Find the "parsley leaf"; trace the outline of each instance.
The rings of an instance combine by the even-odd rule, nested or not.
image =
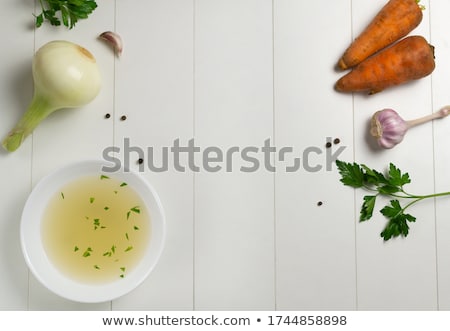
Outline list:
[[[364,179],[368,184],[373,185],[384,184],[388,184],[389,180],[381,173],[375,170],[370,168],[363,164],[362,163],[361,167],[364,171]]]
[[[336,164],[341,175],[341,182],[345,185],[350,186],[356,188],[362,187],[364,183],[364,172],[362,168],[356,163],[349,163],[343,162],[339,160],[336,160]]]
[[[360,222],[368,220],[372,217],[375,204],[377,196],[369,195],[363,197],[364,202],[361,209],[360,214]]]
[[[97,8],[97,4],[95,0],[38,0],[41,7],[41,12],[39,15],[35,15],[35,26],[40,28],[46,19],[52,25],[57,26],[61,25],[61,19],[63,24],[63,25],[71,29],[75,26],[79,19],[85,19]]]
[[[393,185],[399,186],[400,187],[404,187],[402,186],[411,182],[411,181],[408,173],[403,174],[400,169],[395,166],[394,164],[390,163],[389,172],[389,182]]]
[[[415,222],[416,218],[409,214],[405,214],[403,209],[400,204],[398,200],[390,200],[391,206],[385,206],[380,212],[389,219],[388,223],[385,228],[381,233],[381,235],[385,241],[390,239],[393,237],[403,236],[406,237],[409,232],[409,227],[407,222]]]

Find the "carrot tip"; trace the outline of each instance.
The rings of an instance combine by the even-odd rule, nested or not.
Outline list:
[[[382,89],[373,89],[369,91],[368,94],[369,95],[373,95],[378,93],[382,91]]]
[[[342,84],[341,79],[340,79],[335,83],[334,88],[335,90],[339,92],[345,92],[343,87]]]
[[[343,70],[344,70],[348,69],[348,67],[344,61],[343,58],[341,58],[338,63],[338,67]]]

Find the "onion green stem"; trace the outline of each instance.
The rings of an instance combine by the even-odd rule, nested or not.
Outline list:
[[[39,95],[35,94],[32,101],[27,110],[23,115],[19,122],[16,125],[10,132],[7,137],[3,140],[2,145],[6,150],[11,152],[16,150],[21,144],[24,140],[39,124],[39,123],[55,110],[57,109],[51,105],[46,99]]]

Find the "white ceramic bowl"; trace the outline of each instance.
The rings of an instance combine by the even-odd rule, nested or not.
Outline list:
[[[161,254],[164,245],[165,235],[165,219],[163,209],[157,194],[150,184],[146,182],[140,174],[122,169],[114,173],[102,171],[102,167],[112,165],[103,161],[85,161],[61,168],[48,175],[39,182],[33,190],[26,202],[22,215],[20,233],[22,250],[28,266],[34,275],[43,285],[56,294],[67,299],[80,302],[102,302],[115,299],[133,290],[148,276],[155,266]],[[42,216],[51,197],[64,185],[69,182],[86,175],[98,175],[102,173],[128,183],[139,195],[143,200],[150,215],[151,229],[151,237],[143,257],[139,263],[123,278],[103,284],[89,284],[76,281],[62,274],[50,261],[45,251],[41,236],[41,228]]]

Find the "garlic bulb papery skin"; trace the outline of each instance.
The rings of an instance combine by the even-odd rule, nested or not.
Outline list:
[[[406,121],[401,118],[397,112],[392,109],[384,109],[379,111],[378,111],[372,116],[371,123],[371,127],[370,132],[372,136],[376,138],[379,146],[386,149],[390,149],[402,141],[409,127]]]
[[[438,111],[416,119],[406,121],[402,119],[398,113],[391,109],[385,109],[378,111],[372,116],[370,134],[376,138],[380,147],[388,149],[392,148],[403,140],[406,133],[410,128],[437,119],[447,117],[450,113],[450,105],[448,105],[443,107]]]
[[[15,151],[42,120],[58,109],[84,106],[93,100],[99,93],[101,86],[101,77],[95,57],[86,49],[69,41],[58,40],[49,42],[40,48],[33,57],[32,68],[34,87],[34,94],[30,105],[20,120],[1,144],[8,151]]]

